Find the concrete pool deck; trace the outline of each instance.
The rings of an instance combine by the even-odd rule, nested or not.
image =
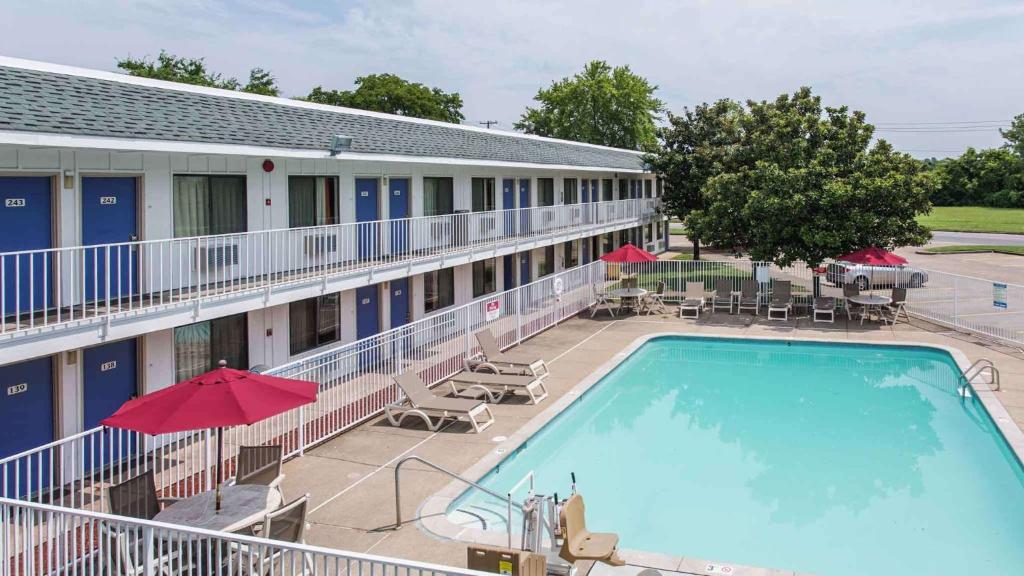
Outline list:
[[[453,423],[434,434],[410,422],[407,428],[393,428],[381,416],[315,448],[286,464],[284,489],[289,498],[308,492],[312,500],[307,542],[342,549],[465,567],[466,543],[437,537],[424,530],[419,517],[422,503],[451,484],[451,478],[414,461],[402,466],[403,526],[394,529],[394,467],[403,457],[415,454],[459,473],[493,457],[536,416],[549,409],[602,365],[633,344],[636,339],[654,333],[670,332],[745,337],[809,338],[829,340],[935,344],[961,350],[971,362],[984,356],[993,360],[1002,374],[1002,390],[994,393],[1018,427],[1024,422],[1024,354],[918,322],[887,327],[838,321],[834,324],[813,324],[804,319],[783,323],[721,313],[702,317],[701,321],[682,320],[670,314],[623,318],[574,318],[523,343],[521,349],[544,357],[552,371],[546,382],[552,395],[538,406],[530,405],[517,398],[492,407],[498,422],[481,434],[472,434],[467,423]],[[723,572],[708,569],[708,560],[628,553],[630,564],[689,574],[717,574]],[[734,574],[794,574],[789,570],[737,569]],[[634,573],[622,568],[614,573],[629,576]],[[608,571],[599,566],[593,574],[604,574]],[[728,557],[711,560],[728,563]]]

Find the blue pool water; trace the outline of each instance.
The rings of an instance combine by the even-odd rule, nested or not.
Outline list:
[[[483,484],[503,494],[532,469],[539,493],[566,495],[572,471],[587,502],[588,524],[592,530],[619,532],[623,548],[839,576],[912,573],[933,576],[972,574],[1024,574],[1024,471],[981,405],[956,395],[957,367],[947,352],[928,348],[677,337],[651,339],[483,479]],[[504,506],[476,493],[467,493],[452,505],[448,518],[463,524],[504,531]]]

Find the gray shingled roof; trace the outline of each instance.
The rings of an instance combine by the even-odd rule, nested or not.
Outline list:
[[[352,152],[459,158],[483,160],[628,169],[642,168],[640,158],[631,152],[590,147],[567,142],[555,142],[516,137],[496,132],[485,132],[406,121],[399,118],[381,118],[348,112],[317,110],[269,102],[202,94],[87,77],[0,66],[0,130],[243,145],[327,151],[333,135],[342,134],[353,137]]]

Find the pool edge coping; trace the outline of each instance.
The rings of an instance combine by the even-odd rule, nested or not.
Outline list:
[[[799,341],[839,345],[856,344],[879,346],[932,348],[948,353],[961,373],[970,367],[969,357],[961,350],[950,345],[922,342],[883,342],[859,339],[837,340],[824,338],[751,335],[702,334],[690,332],[664,331],[639,336],[605,362],[596,368],[561,396],[460,474],[464,478],[477,482],[616,368],[637,350],[651,340],[664,337],[700,338],[730,340]],[[508,537],[506,532],[491,532],[459,526],[448,520],[447,513],[451,504],[467,490],[467,485],[459,480],[452,480],[443,488],[423,501],[418,510],[418,526],[432,536],[464,542],[503,546],[508,546]],[[986,386],[980,390],[972,384],[971,389],[1019,462],[1024,463],[1024,432],[1011,417],[993,390]],[[695,571],[709,565],[727,561],[709,561],[632,549],[623,549],[619,552],[629,564],[671,571]],[[790,570],[780,570],[763,567],[744,566],[730,563],[736,575],[768,570],[773,573],[794,573]]]

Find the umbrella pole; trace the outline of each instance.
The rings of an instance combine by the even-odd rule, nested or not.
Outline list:
[[[215,511],[219,513],[222,505],[221,487],[222,477],[222,456],[223,448],[222,427],[217,427],[217,434],[216,471],[216,478]]]

